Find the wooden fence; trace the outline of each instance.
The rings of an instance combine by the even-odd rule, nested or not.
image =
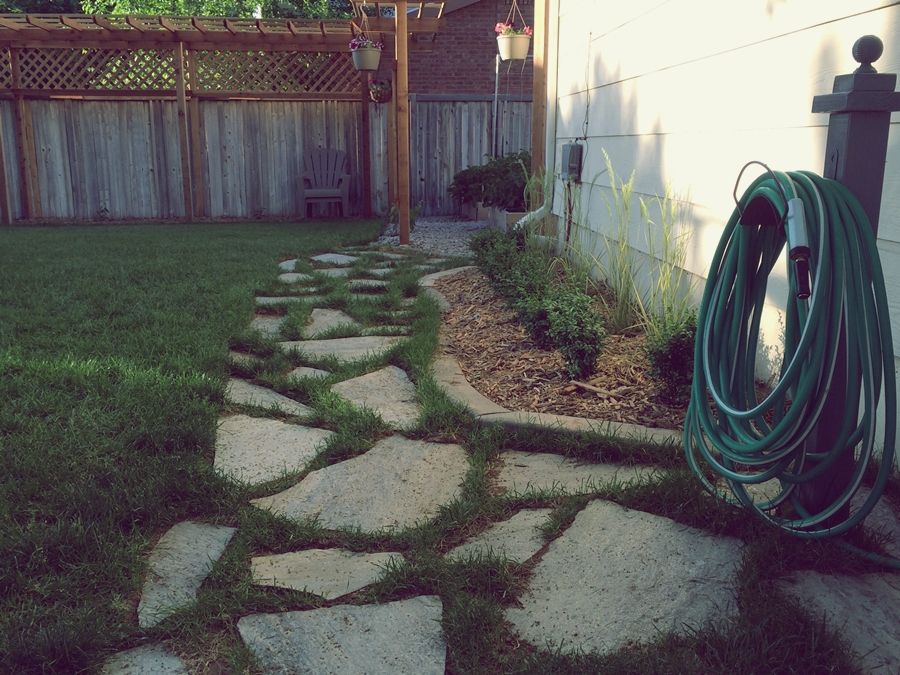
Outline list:
[[[483,97],[460,100],[439,96],[413,96],[411,103],[411,156],[410,160],[411,186],[410,194],[413,206],[421,205],[423,215],[446,215],[455,213],[458,207],[447,191],[456,173],[470,166],[484,163],[493,153],[493,97]],[[531,141],[531,101],[500,101],[497,112],[497,154],[507,154],[529,149]]]

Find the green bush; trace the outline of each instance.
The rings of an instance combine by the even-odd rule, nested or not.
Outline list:
[[[483,165],[469,167],[456,174],[448,190],[451,195],[461,204],[473,204],[479,201],[486,206],[493,206],[511,211],[524,211],[526,207],[525,200],[525,192],[528,181],[531,160],[530,153],[525,151],[515,154],[493,158]]]
[[[529,333],[541,348],[557,348],[564,357],[568,373],[573,377],[585,377],[593,372],[606,334],[600,318],[593,310],[591,298],[571,279],[555,279],[547,254],[537,248],[528,245],[526,237],[521,233],[508,234],[495,230],[487,230],[473,237],[471,245],[477,265],[491,280],[499,292],[509,299]]]
[[[593,309],[591,297],[570,284],[553,287],[544,300],[549,328],[549,336],[564,358],[569,376],[583,378],[595,372],[597,358],[601,351],[606,334],[600,318]]]
[[[664,395],[674,400],[681,400],[688,397],[693,374],[694,343],[696,331],[696,319],[692,315],[686,322],[670,324],[648,335],[645,347],[650,364],[652,374],[662,382]]]

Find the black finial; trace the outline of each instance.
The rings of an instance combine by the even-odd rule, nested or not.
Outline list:
[[[871,64],[880,58],[883,52],[884,47],[881,39],[874,35],[865,35],[858,39],[854,44],[852,50],[852,54],[855,60],[861,64],[854,73],[876,73],[877,71]]]

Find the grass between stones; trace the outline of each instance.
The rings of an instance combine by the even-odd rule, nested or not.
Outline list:
[[[288,315],[280,339],[296,339],[310,312],[307,304],[255,309],[252,294],[290,295],[293,290],[274,282],[279,258],[298,257],[297,271],[314,272],[306,256],[373,235],[374,226],[331,224],[316,226],[223,226],[38,229],[1,231],[6,260],[0,268],[0,395],[8,404],[0,408],[4,469],[0,507],[0,670],[19,672],[95,668],[105,654],[149,641],[163,641],[187,660],[192,672],[256,672],[253,660],[236,633],[237,620],[250,613],[311,609],[330,604],[384,602],[433,592],[443,599],[449,670],[457,673],[855,672],[841,637],[776,591],[774,581],[793,568],[860,573],[861,563],[834,544],[803,542],[783,536],[706,495],[686,470],[678,448],[617,439],[609,434],[566,434],[551,430],[518,432],[483,426],[444,395],[430,374],[440,320],[437,303],[417,292],[419,254],[399,263],[362,250],[348,278],[361,278],[374,260],[390,264],[389,287],[371,300],[351,299],[341,278],[316,279],[329,307],[343,310],[365,328],[390,323],[409,326],[410,339],[381,356],[350,364],[280,353],[275,340],[246,329],[253,311]],[[599,656],[572,652],[567,645],[533,648],[516,640],[502,614],[526,589],[535,562],[520,565],[489,554],[454,561],[443,557],[451,548],[526,507],[554,509],[543,533],[547,545],[561,535],[592,498],[606,499],[746,542],[744,561],[735,581],[738,616],[729,622]],[[391,534],[325,530],[315,522],[295,523],[249,506],[249,499],[290,487],[311,471],[357,456],[392,432],[374,413],[355,408],[330,392],[330,385],[390,364],[403,368],[415,382],[422,415],[409,437],[462,444],[471,462],[460,495],[429,522]],[[228,372],[287,395],[315,409],[311,423],[336,433],[306,469],[253,488],[220,479],[211,469],[216,420],[222,409],[295,420],[286,415],[224,403],[222,395]],[[184,518],[237,526],[238,532],[200,591],[197,603],[147,631],[137,630],[134,615],[149,547],[166,528]],[[405,556],[375,584],[331,603],[300,591],[253,586],[250,574],[251,556],[337,546],[356,551],[397,551]],[[552,452],[582,460],[658,466],[669,471],[634,483],[602,485],[586,496],[534,491],[523,497],[500,496],[490,485],[500,452],[508,450]],[[284,373],[301,364],[330,370],[328,378],[288,380]],[[227,347],[261,358],[258,364],[226,364]]]

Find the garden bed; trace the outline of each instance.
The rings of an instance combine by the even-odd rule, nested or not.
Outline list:
[[[608,335],[605,341],[596,372],[591,378],[577,384],[567,374],[562,356],[557,352],[540,349],[520,323],[516,314],[492,287],[489,280],[477,269],[436,281],[435,286],[447,299],[452,308],[444,316],[445,331],[450,340],[449,350],[457,359],[465,376],[472,386],[485,396],[508,409],[567,415],[644,425],[649,427],[681,429],[687,402],[674,403],[664,399],[660,385],[650,376],[650,366],[644,352],[642,335]]]

